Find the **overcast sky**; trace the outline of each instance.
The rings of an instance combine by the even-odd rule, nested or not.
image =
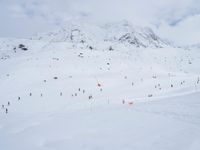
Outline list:
[[[154,31],[162,37],[167,38],[179,44],[191,44],[200,43],[200,0],[0,0],[0,37],[27,37],[32,35],[37,32],[45,32],[63,24],[70,19],[81,19],[89,21],[93,23],[101,23],[124,20],[125,19],[136,25],[148,26],[154,29]]]

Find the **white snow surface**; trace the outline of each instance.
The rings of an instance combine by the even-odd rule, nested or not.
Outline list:
[[[179,150],[200,150],[200,85],[199,81],[200,73],[200,55],[199,50],[195,49],[187,50],[179,48],[166,47],[162,48],[148,48],[129,46],[113,41],[108,41],[80,43],[59,40],[57,41],[48,40],[8,39],[0,38],[0,45],[0,149],[3,150]],[[21,43],[26,50],[19,48]],[[88,45],[95,47],[91,49]]]

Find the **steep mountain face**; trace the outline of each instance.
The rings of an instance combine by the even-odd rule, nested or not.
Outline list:
[[[106,28],[108,35],[107,39],[122,43],[132,45],[136,47],[153,47],[158,48],[165,47],[169,45],[166,41],[163,40],[154,33],[150,28],[136,27],[127,22],[122,22],[118,23],[106,25]]]
[[[112,23],[101,26],[98,26],[84,23],[76,22],[70,22],[66,23],[66,26],[58,30],[51,32],[37,35],[32,38],[33,39],[45,40],[53,42],[62,42],[85,43],[99,43],[112,42],[116,44],[123,44],[127,46],[141,47],[144,48],[150,47],[155,48],[160,48],[169,46],[170,44],[159,37],[149,28],[137,27],[134,26],[130,23],[126,21],[121,21],[123,22]]]

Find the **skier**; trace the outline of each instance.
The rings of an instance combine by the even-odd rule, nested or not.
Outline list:
[[[92,99],[93,98],[91,94],[89,97],[89,99]]]
[[[122,104],[125,104],[125,100],[124,101],[123,99]]]

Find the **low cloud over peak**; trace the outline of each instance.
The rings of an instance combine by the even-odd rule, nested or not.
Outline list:
[[[84,19],[90,22],[97,23],[102,23],[121,20],[125,19],[137,25],[145,26],[149,26],[153,28],[157,33],[174,41],[180,44],[191,44],[198,43],[198,35],[200,35],[200,29],[196,27],[199,23],[200,5],[200,1],[196,0],[167,0],[169,1],[163,0],[158,1],[156,0],[103,0],[99,1],[95,0],[59,0],[55,1],[47,0],[18,0],[14,1],[10,0],[2,0],[0,3],[0,12],[1,21],[0,36],[8,36],[23,37],[30,36],[36,32],[42,32],[64,24],[68,20],[74,18],[79,18]]]

